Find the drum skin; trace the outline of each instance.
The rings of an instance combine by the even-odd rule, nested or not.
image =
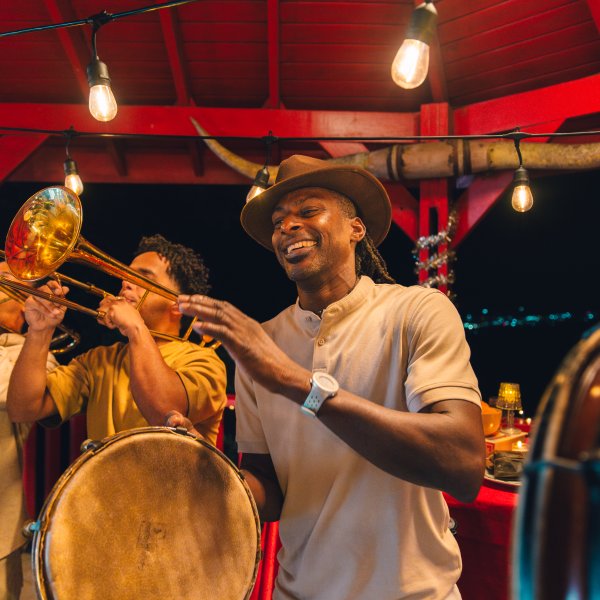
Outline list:
[[[576,345],[567,356],[544,394],[534,422],[535,426],[516,513],[513,541],[513,576],[512,595],[514,600],[600,600],[600,331],[598,327]]]
[[[123,432],[104,440],[99,447],[86,451],[60,478],[43,506],[39,521],[39,531],[34,535],[32,556],[37,594],[41,599],[68,600],[101,599],[106,600],[178,599],[242,600],[249,597],[255,580],[260,556],[260,526],[257,511],[249,489],[237,468],[221,453],[209,444],[186,433],[167,428],[150,427]]]

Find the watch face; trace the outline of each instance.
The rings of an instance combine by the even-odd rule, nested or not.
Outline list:
[[[336,379],[327,373],[323,372],[315,372],[312,377],[314,382],[327,394],[335,394],[339,389],[339,385]]]

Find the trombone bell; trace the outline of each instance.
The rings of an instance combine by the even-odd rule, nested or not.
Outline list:
[[[42,279],[58,269],[71,253],[79,238],[82,221],[82,209],[79,197],[66,188],[59,186],[43,189],[29,198],[13,219],[6,240],[6,261],[12,274],[20,280],[31,281]]]

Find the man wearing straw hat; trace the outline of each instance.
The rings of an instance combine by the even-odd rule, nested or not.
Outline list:
[[[13,370],[8,392],[8,413],[14,422],[43,420],[43,424],[53,426],[85,411],[88,437],[100,439],[128,429],[163,424],[167,412],[174,408],[188,415],[208,441],[215,444],[219,425],[226,402],[226,379],[225,366],[213,349],[185,341],[165,339],[155,333],[178,337],[182,318],[175,301],[153,293],[136,309],[146,289],[124,280],[119,296],[107,296],[99,305],[105,315],[100,322],[112,329],[117,329],[128,339],[109,346],[97,346],[47,375],[41,367],[41,356],[46,350],[55,327],[62,319],[65,307],[33,296],[25,302],[25,317],[29,325],[27,340]],[[208,271],[201,258],[191,249],[169,241],[160,235],[142,238],[130,267],[144,276],[167,288],[179,291],[208,290]],[[58,296],[67,291],[52,280],[48,284]]]
[[[370,173],[352,166],[333,166],[311,157],[293,156],[281,163],[275,185],[247,203],[241,214],[242,226],[253,239],[273,252],[298,291],[298,302],[262,326],[229,304],[202,295],[180,296],[180,310],[199,317],[198,330],[220,340],[236,362],[237,442],[243,457],[242,465],[263,520],[280,520],[281,547],[275,599],[397,600],[401,598],[440,600],[461,598],[456,585],[462,567],[458,547],[449,528],[449,514],[440,489],[463,501],[474,500],[483,477],[484,444],[477,382],[469,363],[470,353],[459,316],[447,297],[436,290],[394,285],[376,248],[385,237],[391,222],[390,202],[383,186]],[[178,415],[171,415],[169,423],[191,425]]]
[[[23,447],[31,427],[30,423],[13,424],[8,417],[6,407],[6,395],[11,372],[25,341],[24,336],[20,334],[24,324],[23,307],[22,303],[0,291],[0,532],[0,600],[12,600],[19,597],[23,583],[23,576],[21,560],[21,550],[27,540],[22,534],[22,527],[27,517],[22,479]],[[56,367],[58,363],[52,354],[46,353],[45,366],[48,371]],[[0,273],[6,277],[11,277],[6,261],[0,263]]]

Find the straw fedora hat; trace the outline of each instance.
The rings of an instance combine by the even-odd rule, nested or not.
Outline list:
[[[271,239],[273,228],[271,217],[274,208],[284,195],[299,188],[316,187],[332,190],[347,196],[357,207],[358,215],[363,221],[369,234],[377,247],[388,234],[391,222],[391,204],[385,189],[378,179],[365,170],[355,166],[331,164],[327,161],[301,155],[294,155],[280,163],[275,184],[245,204],[241,214],[241,223],[246,232],[255,240],[269,250],[273,250]]]

